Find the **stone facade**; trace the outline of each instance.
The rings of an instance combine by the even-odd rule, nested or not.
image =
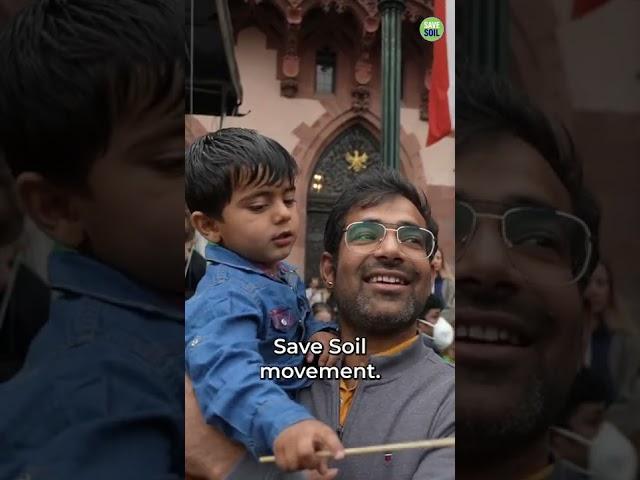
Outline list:
[[[358,132],[372,141],[367,146],[369,159],[376,156],[381,136],[380,22],[376,1],[343,1],[256,0],[232,3],[231,11],[236,39],[236,53],[244,94],[239,116],[223,118],[223,127],[236,126],[253,128],[277,140],[290,151],[300,166],[297,201],[303,215],[299,238],[289,260],[300,267],[308,278],[318,252],[309,253],[307,248],[317,244],[317,223],[327,207],[313,193],[313,178],[324,159],[331,155],[340,160],[345,153],[335,153],[336,139],[350,132]],[[428,124],[425,117],[425,100],[432,51],[429,43],[422,40],[418,32],[419,22],[431,13],[425,2],[408,0],[403,22],[402,48],[403,54],[403,92],[401,114],[401,171],[426,192],[441,230],[440,240],[450,259],[453,252],[454,147],[452,138],[446,138],[429,148],[425,146]],[[322,48],[335,52],[335,90],[330,94],[315,93],[316,53]],[[191,118],[187,141],[197,132],[217,130],[221,119],[201,116]]]

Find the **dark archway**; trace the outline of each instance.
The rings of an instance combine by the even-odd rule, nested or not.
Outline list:
[[[360,124],[356,123],[348,127],[343,131],[324,149],[315,165],[308,187],[306,240],[305,253],[305,274],[307,282],[313,277],[319,277],[319,264],[323,250],[324,229],[330,210],[341,193],[351,185],[360,174],[367,170],[381,167],[380,142],[372,132]]]

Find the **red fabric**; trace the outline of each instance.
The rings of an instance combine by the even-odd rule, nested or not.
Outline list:
[[[595,9],[602,6],[610,0],[574,0],[572,14],[572,18],[578,18],[583,16]]]
[[[433,43],[433,61],[431,79],[431,86],[429,94],[428,107],[429,121],[427,145],[431,145],[451,133],[451,123],[448,100],[449,81],[448,74],[448,65],[446,36],[448,33],[446,27],[443,37],[437,41]],[[434,16],[438,18],[446,25],[446,15],[445,0],[434,0]]]

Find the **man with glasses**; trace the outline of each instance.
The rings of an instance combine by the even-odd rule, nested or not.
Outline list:
[[[342,342],[349,342],[360,336],[367,339],[367,355],[346,355],[342,364],[353,367],[369,363],[375,366],[379,379],[363,380],[319,380],[300,394],[301,400],[317,417],[337,430],[345,447],[450,437],[454,435],[454,368],[443,363],[435,352],[424,344],[416,333],[416,320],[423,310],[430,292],[431,278],[430,259],[436,248],[436,229],[425,196],[397,173],[384,170],[363,174],[350,189],[339,198],[331,212],[325,228],[325,251],[321,260],[321,276],[334,293],[340,313]],[[454,451],[450,448],[435,450],[415,450],[348,457],[335,465],[340,471],[338,479],[403,480],[431,478],[446,479],[455,477]]]
[[[477,76],[461,78],[456,85],[457,144],[456,149],[456,273],[457,295],[456,329],[458,454],[457,459],[457,479],[558,479],[582,478],[551,457],[547,433],[565,404],[573,380],[582,362],[589,332],[583,307],[583,290],[597,260],[597,240],[598,214],[582,182],[581,170],[568,135],[500,80]]]

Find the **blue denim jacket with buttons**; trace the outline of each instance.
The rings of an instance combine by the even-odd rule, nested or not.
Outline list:
[[[274,341],[279,338],[289,341],[307,341],[315,332],[337,328],[335,325],[314,320],[306,295],[304,284],[291,266],[282,261],[277,275],[272,276],[239,255],[221,246],[209,245],[205,250],[209,265],[192,298],[185,304],[186,366],[205,420],[243,444],[256,456],[270,452],[275,438],[286,428],[300,421],[313,418],[307,410],[291,399],[297,390],[310,384],[307,378],[275,382],[260,379],[260,366],[298,366],[303,364],[303,355],[274,355]]]
[[[49,258],[49,275],[54,297],[51,304],[49,318],[32,343],[23,368],[15,377],[0,387],[0,478],[28,478],[33,480],[130,478],[175,479],[184,477],[184,321],[182,305],[171,303],[117,271],[97,261],[72,251],[56,251]]]

